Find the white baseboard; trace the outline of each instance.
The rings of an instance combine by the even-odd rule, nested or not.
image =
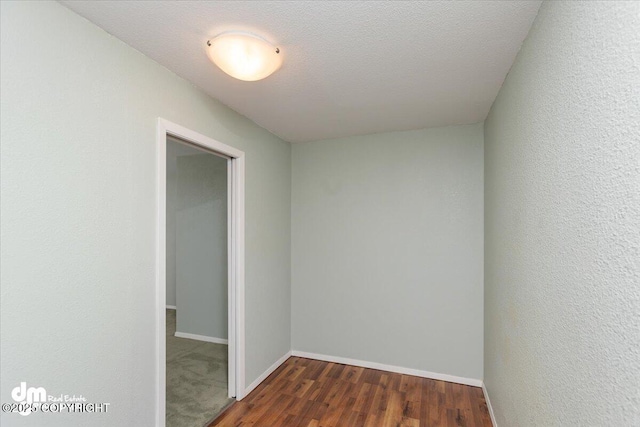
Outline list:
[[[174,336],[180,338],[184,338],[202,341],[220,344],[229,344],[227,339],[206,336],[195,334],[180,332],[175,331]]]
[[[482,389],[487,406],[493,427],[497,427],[497,424],[492,406],[489,397],[488,392],[484,383],[483,381],[482,385]]]
[[[307,358],[329,362],[356,366],[373,369],[409,375],[432,379],[461,384],[478,387],[482,387],[482,380],[437,373],[390,365],[347,358],[299,351],[293,350],[292,356]]]
[[[178,308],[174,305],[166,305],[166,309],[175,310]]]
[[[246,397],[250,393],[268,377],[272,373],[281,365],[292,355],[291,350],[281,357],[272,365],[255,380],[248,386],[246,387],[242,397]]]

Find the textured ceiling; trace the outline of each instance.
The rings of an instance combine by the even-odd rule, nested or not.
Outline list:
[[[397,2],[343,1],[288,2],[266,1],[243,2],[237,1],[61,1],[68,7],[196,85],[212,96],[287,141],[301,142],[363,134],[478,122],[484,119],[536,15],[541,1],[419,1]],[[280,47],[284,57],[283,67],[273,75],[260,82],[242,82],[225,75],[208,60],[205,49],[207,39],[231,29],[250,31],[264,37]]]

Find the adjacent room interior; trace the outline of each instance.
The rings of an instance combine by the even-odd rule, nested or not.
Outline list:
[[[212,420],[233,401],[228,392],[228,298],[227,294],[228,235],[227,159],[171,137],[167,137],[166,148],[166,426],[182,427],[203,425]]]
[[[640,425],[640,1],[413,1],[403,2],[69,1],[1,1],[0,270],[0,389],[2,426],[386,426],[600,427]],[[48,398],[68,395],[84,399],[54,414],[44,410]],[[215,153],[197,140],[230,150]]]

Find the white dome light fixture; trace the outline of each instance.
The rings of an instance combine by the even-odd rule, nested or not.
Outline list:
[[[207,54],[212,62],[229,75],[237,79],[245,81],[257,81],[267,77],[279,69],[282,63],[282,55],[279,48],[265,40],[251,33],[233,31],[220,34],[207,42]]]

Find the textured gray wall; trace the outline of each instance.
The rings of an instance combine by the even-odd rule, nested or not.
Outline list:
[[[2,337],[0,387],[2,402],[11,402],[10,391],[22,381],[45,387],[48,393],[83,394],[89,401],[112,403],[108,414],[35,414],[25,417],[2,413],[0,423],[4,426],[152,426],[155,418],[155,314],[156,122],[160,116],[242,150],[246,152],[246,383],[251,383],[290,348],[290,145],[217,102],[192,85],[56,2],[1,2],[1,142],[0,148],[1,200],[1,267],[0,333]]]
[[[482,379],[483,310],[483,136],[481,124],[389,133],[293,145],[292,254],[293,348],[297,350],[356,359],[476,379]]]
[[[640,2],[545,2],[485,123],[485,262],[485,381],[499,426],[640,426]]]

